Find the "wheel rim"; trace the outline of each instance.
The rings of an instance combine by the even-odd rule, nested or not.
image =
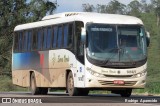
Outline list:
[[[73,91],[74,85],[72,76],[70,76],[68,82],[68,89],[69,93],[72,93]]]

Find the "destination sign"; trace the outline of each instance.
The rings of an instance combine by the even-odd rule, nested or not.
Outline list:
[[[112,32],[113,29],[111,28],[91,28],[91,31],[103,31]]]

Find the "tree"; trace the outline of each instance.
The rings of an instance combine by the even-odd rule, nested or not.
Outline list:
[[[127,6],[121,3],[116,0],[114,0],[108,3],[110,4],[107,5],[103,5],[97,4],[97,5],[95,8],[94,6],[89,4],[88,2],[88,4],[84,4],[82,5],[83,9],[83,11],[87,12],[91,12],[95,11],[99,13],[105,13],[120,14],[126,14],[126,10],[125,9],[126,7]]]
[[[47,14],[45,13],[52,14],[53,14],[54,10],[55,10],[56,6],[54,3],[50,2],[47,0],[31,0],[30,4],[29,2],[28,11],[29,9],[28,14],[28,18],[32,19],[30,21],[40,20]]]
[[[157,19],[157,26],[159,26],[160,22],[160,0],[151,0],[152,5],[153,4],[155,12]]]
[[[107,13],[107,5],[103,5],[97,4],[96,11],[99,13]]]
[[[148,4],[146,0],[141,0],[141,11],[144,13],[149,13],[153,12],[154,8],[153,10],[153,5],[149,3]]]
[[[116,0],[114,0],[110,2],[109,3],[106,7],[106,11],[107,13],[118,14],[126,14],[125,10],[126,6],[126,5],[123,4]]]
[[[13,33],[14,27],[19,24],[23,24],[29,22],[37,21],[47,14],[52,14],[53,12],[56,8],[56,4],[47,0],[29,0],[31,1],[27,3],[28,0],[1,0],[0,3],[0,21],[1,19],[0,26],[0,69],[2,69],[5,71],[11,71],[11,57],[12,49]]]
[[[89,4],[89,3],[85,4],[82,4],[83,10],[85,12],[93,12],[95,8],[94,6]]]
[[[142,6],[140,2],[136,0],[135,0],[131,2],[130,2],[127,7],[128,13],[130,15],[137,16],[135,17],[140,17],[141,12],[141,8]]]

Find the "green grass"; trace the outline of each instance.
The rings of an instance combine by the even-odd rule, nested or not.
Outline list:
[[[110,94],[112,92],[105,90],[92,90],[88,93],[93,94]]]
[[[147,72],[148,70],[147,81],[146,87],[143,91],[142,89],[140,90],[135,90],[135,92],[145,93],[146,92],[150,94],[150,93],[153,94],[160,94],[160,79],[159,81],[160,75],[160,31],[156,33],[158,34],[156,35],[151,35],[151,41],[150,45],[148,49],[148,65]]]
[[[133,90],[133,93],[147,93],[149,95],[156,95],[160,94],[160,81],[158,82],[147,82],[145,89],[137,89]]]
[[[146,91],[147,89],[148,93],[155,94],[160,94],[160,82],[148,82],[146,86]]]
[[[0,78],[0,92],[4,92],[13,91],[28,91],[28,89],[26,88],[19,87],[15,85],[12,84],[12,80],[11,77],[3,75],[1,75]]]

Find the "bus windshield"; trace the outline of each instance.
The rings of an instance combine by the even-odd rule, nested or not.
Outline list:
[[[113,62],[134,62],[144,60],[146,57],[146,48],[147,50],[146,43],[146,39],[145,32],[143,27],[139,25],[117,25],[99,24],[88,24],[87,27],[88,44],[87,53],[88,57],[93,58],[91,59],[97,60]]]

